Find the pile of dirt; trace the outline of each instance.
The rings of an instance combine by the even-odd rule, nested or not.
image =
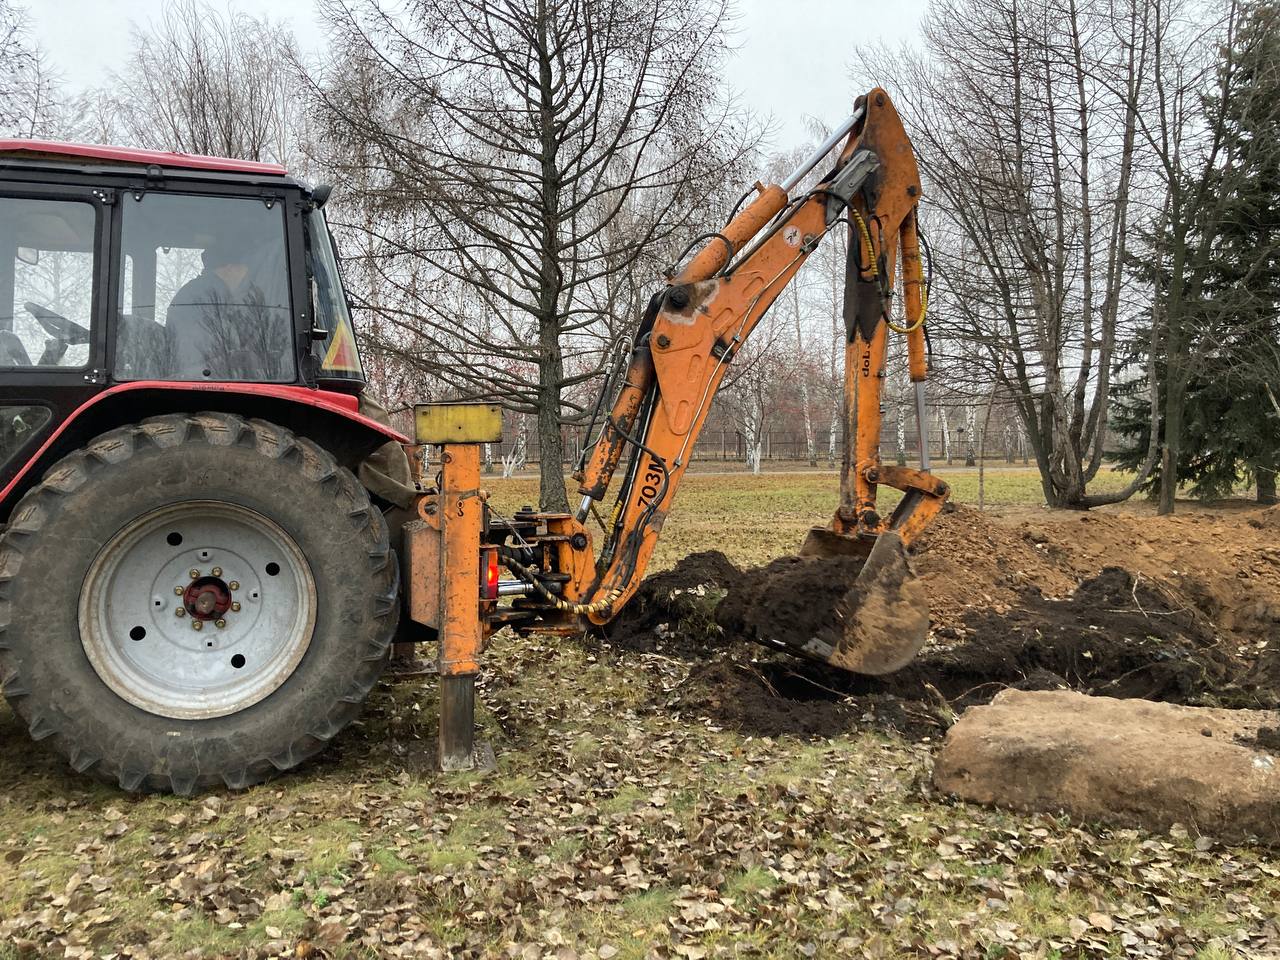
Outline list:
[[[856,581],[863,566],[863,558],[855,556],[824,558],[790,556],[777,559],[765,566],[741,572],[736,581],[723,584],[727,592],[715,612],[716,621],[729,636],[752,637],[800,645],[808,638],[832,633],[838,619],[837,606]]]
[[[1274,532],[1280,532],[1280,506],[1275,506],[1254,512],[1247,521],[1249,525],[1256,529]]]
[[[1031,525],[1013,527],[971,507],[957,506],[938,515],[914,548],[916,569],[929,594],[931,616],[936,627],[956,626],[968,611],[981,607],[1000,607],[1016,603],[1025,589],[1033,587],[1048,596],[1066,596],[1080,581],[1065,549],[1048,533]]]
[[[1123,699],[1140,698],[1186,704],[1233,704],[1263,707],[1274,705],[1277,691],[1257,687],[1249,680],[1250,665],[1239,657],[1207,618],[1162,586],[1117,567],[1109,567],[1080,585],[1067,600],[1050,600],[1031,587],[1009,611],[975,610],[964,616],[964,641],[935,650],[892,679],[895,683],[931,682],[957,707],[988,701],[999,688],[1046,689],[1056,686]]]
[[[1247,641],[1280,634],[1280,549],[1274,533],[1280,528],[1280,511],[1274,508],[1219,512],[1201,511],[1166,517],[1105,513],[1043,512],[1034,520],[1015,527],[1022,536],[1037,541],[1037,549],[1054,558],[1079,581],[1093,575],[1106,566],[1120,566],[1137,575],[1170,583],[1180,595],[1203,611],[1220,629]],[[1059,588],[1042,584],[1047,594],[1060,595]]]
[[[697,662],[672,705],[721,725],[757,735],[832,736],[847,731],[864,715],[911,736],[937,736],[965,707],[988,702],[1003,689],[1040,690],[1065,689],[1125,699],[1140,698],[1182,704],[1273,708],[1280,704],[1280,690],[1222,642],[1211,621],[1160,586],[1114,566],[1086,581],[1065,600],[1050,599],[1031,587],[1004,614],[985,607],[969,610],[951,642],[935,644],[904,670],[882,677],[857,676],[821,664],[788,657],[756,659],[759,648],[724,634],[684,648]],[[821,588],[809,610],[798,604],[793,616],[807,623],[830,601],[829,588]],[[677,635],[684,628],[674,620]]]
[[[1161,521],[1125,516],[1052,516],[1044,522],[1012,523],[962,508],[937,518],[915,560],[928,586],[934,629],[929,645],[909,667],[881,678],[859,676],[784,654],[770,655],[745,637],[769,640],[734,616],[735,606],[777,583],[786,583],[767,619],[774,631],[791,639],[820,634],[858,569],[858,559],[822,560],[820,572],[793,557],[743,572],[716,551],[692,555],[674,569],[649,579],[610,630],[610,642],[624,650],[659,651],[694,665],[669,706],[725,726],[760,735],[832,736],[869,717],[911,735],[938,735],[968,706],[988,702],[1003,689],[1041,690],[1064,689],[1118,698],[1142,698],[1189,705],[1274,708],[1280,705],[1280,642],[1270,643],[1278,601],[1272,582],[1280,573],[1280,554],[1256,524],[1280,523],[1280,510]]]
[[[723,645],[725,638],[715,622],[715,610],[729,588],[740,581],[743,573],[719,551],[705,551],[686,556],[673,568],[645,579],[622,613],[605,628],[604,634],[612,646],[631,652],[658,652],[687,659],[702,659],[709,649]]]

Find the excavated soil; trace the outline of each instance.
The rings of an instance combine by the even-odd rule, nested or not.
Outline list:
[[[648,580],[608,635],[612,645],[628,651],[657,652],[692,663],[688,677],[672,694],[671,707],[714,724],[764,736],[830,737],[865,723],[891,726],[911,736],[939,736],[965,707],[988,701],[1003,689],[1070,689],[1112,697],[1152,699],[1184,704],[1274,708],[1280,705],[1280,642],[1267,644],[1280,634],[1280,552],[1271,545],[1280,526],[1280,509],[1173,518],[1066,514],[1021,521],[961,508],[940,517],[920,546],[915,566],[929,589],[933,628],[928,646],[910,666],[886,677],[863,677],[769,650],[741,639],[741,616],[724,614],[782,583],[769,627],[776,639],[799,643],[819,630],[857,570],[857,560],[828,561],[827,576],[812,576],[806,564],[786,559],[752,571],[740,571],[718,552],[701,553]]]
[[[730,586],[740,582],[743,573],[719,551],[707,551],[688,555],[670,570],[648,577],[626,607],[624,613],[605,627],[606,637],[613,646],[630,652],[658,652],[688,659],[698,658],[708,647],[719,646],[732,641],[723,636],[714,622],[715,610]]]

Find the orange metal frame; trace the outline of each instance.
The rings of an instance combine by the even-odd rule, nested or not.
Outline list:
[[[637,589],[716,393],[734,355],[828,230],[828,195],[819,189],[791,206],[782,187],[757,185],[758,194],[750,204],[675,277],[654,320],[650,336],[637,345],[622,388],[580,481],[580,492],[597,500],[605,494],[625,447],[637,439],[646,448],[617,517],[619,533],[607,566],[588,582],[582,579],[587,565],[578,564],[564,595],[592,604],[609,599],[606,609],[589,613],[592,622],[605,623]],[[928,473],[881,465],[878,451],[882,422],[880,408],[889,326],[889,309],[899,251],[905,268],[904,298],[910,377],[922,382],[927,366],[923,331],[924,293],[916,223],[920,181],[912,147],[897,113],[884,90],[875,89],[862,101],[866,113],[842,149],[837,172],[861,149],[873,152],[879,164],[870,189],[856,194],[849,213],[853,251],[845,311],[851,327],[846,353],[846,443],[840,502],[830,527],[839,534],[870,539],[891,528],[909,545],[937,513],[948,494],[947,486]],[[898,510],[887,519],[876,511],[877,485],[890,484],[907,492]],[[647,424],[638,421],[656,386],[656,398]],[[731,260],[759,236],[755,246],[728,270]]]
[[[479,600],[481,565],[480,545],[484,526],[484,500],[480,485],[480,452],[478,444],[458,443],[442,445],[438,492],[418,498],[418,520],[405,524],[402,535],[408,613],[413,620],[438,630],[437,669],[440,679],[440,724],[437,756],[441,770],[465,770],[474,767],[474,686],[493,601]]]

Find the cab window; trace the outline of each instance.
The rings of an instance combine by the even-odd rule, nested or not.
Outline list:
[[[0,368],[82,368],[88,365],[95,276],[95,238],[97,213],[93,205],[84,201],[0,197]]]
[[[114,376],[121,380],[148,380],[292,382],[296,377],[283,203],[258,199],[150,193],[124,195],[122,216],[120,297],[117,306]]]
[[[321,378],[364,382],[365,376],[357,346],[350,312],[342,284],[335,247],[322,212],[318,208],[310,213],[307,220],[307,256],[308,276],[315,320],[327,334],[317,344]]]

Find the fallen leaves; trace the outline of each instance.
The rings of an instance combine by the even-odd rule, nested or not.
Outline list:
[[[1280,867],[1259,851],[1217,844],[1184,828],[1159,837],[1135,831],[1097,831],[1056,818],[979,810],[926,793],[931,748],[871,728],[833,740],[747,737],[674,716],[663,705],[690,665],[644,653],[612,661],[573,641],[501,639],[480,688],[486,734],[498,746],[499,771],[487,777],[409,774],[405,757],[430,748],[433,688],[395,687],[378,691],[361,726],[303,775],[245,792],[178,801],[160,797],[130,798],[38,767],[0,797],[0,940],[26,955],[149,960],[171,957],[506,957],[536,960],[704,960],[751,955],[817,957],[1190,957],[1215,945],[1247,956],[1280,948],[1272,905],[1280,895]],[[0,718],[0,763],[31,762],[12,720]]]

